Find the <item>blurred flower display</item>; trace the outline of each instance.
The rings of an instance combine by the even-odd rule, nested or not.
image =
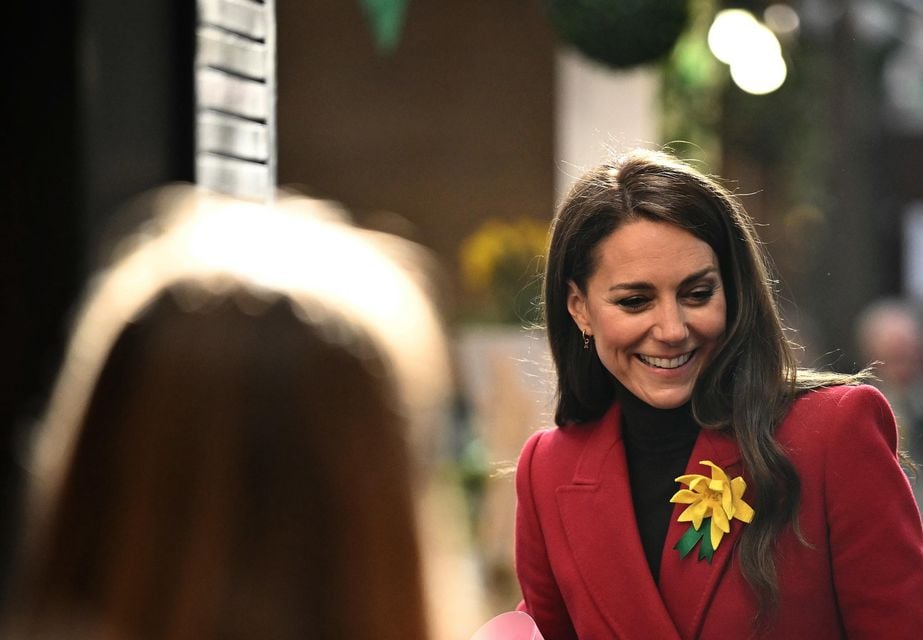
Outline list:
[[[528,324],[538,320],[538,299],[540,291],[540,279],[548,230],[547,223],[531,218],[522,218],[512,221],[490,218],[464,240],[460,248],[460,263],[462,278],[469,298],[464,320],[518,324]]]

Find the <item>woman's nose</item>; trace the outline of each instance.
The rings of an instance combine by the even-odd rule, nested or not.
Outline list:
[[[686,322],[682,308],[677,304],[665,304],[660,307],[653,330],[653,337],[659,341],[670,344],[675,344],[683,342],[689,335],[688,327]]]

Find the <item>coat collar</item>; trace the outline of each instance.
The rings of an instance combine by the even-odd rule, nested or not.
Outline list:
[[[673,548],[689,525],[676,520],[685,505],[676,505],[668,531],[661,564],[661,588],[654,582],[645,558],[634,516],[618,405],[613,405],[589,434],[571,484],[557,488],[557,502],[574,561],[598,610],[617,638],[660,638],[671,639],[695,637],[742,528],[735,520],[710,564],[691,555],[682,560]],[[708,475],[709,469],[699,464],[700,460],[710,460],[725,469],[732,477],[740,474],[738,448],[733,439],[721,433],[703,430],[697,439],[686,472]]]

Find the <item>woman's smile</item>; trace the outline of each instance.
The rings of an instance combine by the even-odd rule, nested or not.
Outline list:
[[[649,356],[638,354],[637,357],[646,364],[654,368],[661,369],[673,370],[683,366],[693,357],[694,351],[689,352],[675,357],[663,357]]]

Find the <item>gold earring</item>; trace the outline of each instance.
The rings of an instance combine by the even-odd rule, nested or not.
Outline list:
[[[588,335],[587,335],[585,331],[581,330],[581,332],[583,339],[583,349],[585,350],[589,350],[589,344],[590,340]]]

